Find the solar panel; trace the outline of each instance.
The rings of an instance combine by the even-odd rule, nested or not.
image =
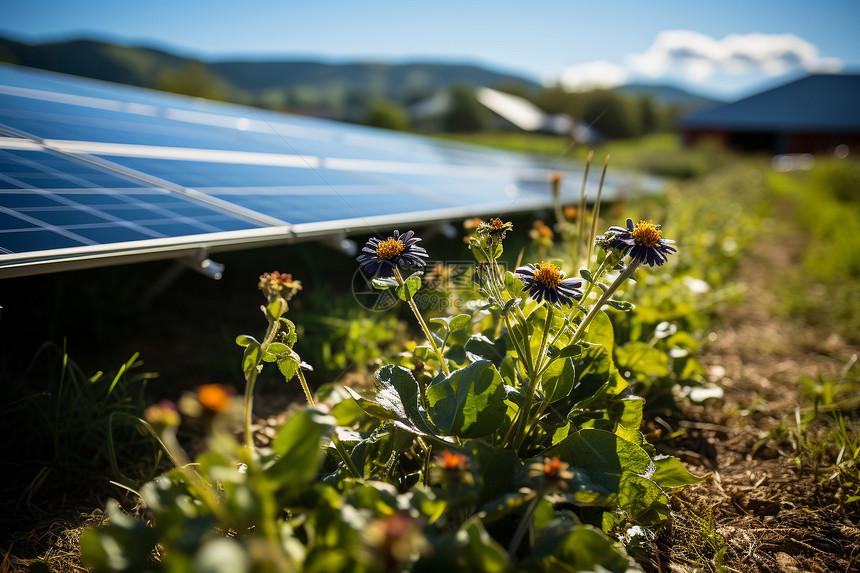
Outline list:
[[[0,64],[0,277],[134,260],[177,257],[200,251],[257,246],[368,229],[388,232],[392,226],[536,209],[551,206],[549,173],[562,170],[575,185],[568,185],[567,200],[576,200],[581,172],[577,164],[547,164],[530,156],[444,142],[430,138],[192,98]],[[630,180],[614,175],[606,182],[605,197],[631,186]],[[652,187],[653,181],[638,182]]]

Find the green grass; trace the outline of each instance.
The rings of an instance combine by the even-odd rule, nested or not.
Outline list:
[[[447,134],[440,136],[444,139],[514,151],[542,155],[552,158],[565,157],[584,161],[590,150],[594,151],[595,160],[600,163],[607,154],[611,157],[610,164],[613,168],[636,170],[676,179],[690,179],[704,175],[726,165],[732,156],[714,145],[701,145],[691,149],[684,149],[679,134],[665,133],[655,134],[633,139],[612,140],[593,148],[573,143],[568,137],[517,132],[486,132],[474,134]]]

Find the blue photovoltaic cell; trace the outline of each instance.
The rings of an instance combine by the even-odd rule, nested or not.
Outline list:
[[[146,187],[142,183],[73,158],[46,151],[0,149],[0,181],[5,183],[0,191],[0,253],[16,253],[175,237],[256,228],[260,225],[237,217],[223,211],[163,189]]]
[[[237,232],[224,240],[242,239],[270,241],[285,229],[299,238],[309,224],[315,233],[337,233],[350,226],[374,228],[365,218],[404,223],[415,220],[440,219],[524,210],[551,205],[549,173],[562,170],[569,182],[562,192],[567,201],[578,200],[581,167],[568,163],[548,164],[526,155],[479,148],[418,136],[210,101],[0,64],[0,253],[18,253],[84,246],[89,248],[136,241],[143,245],[154,239],[182,241],[184,237]],[[611,198],[615,190],[631,183],[609,179],[603,197]],[[4,266],[4,254],[0,254],[0,272]],[[222,244],[212,238],[206,246]]]

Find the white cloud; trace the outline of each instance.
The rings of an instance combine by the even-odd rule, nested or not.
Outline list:
[[[662,31],[647,52],[629,55],[628,63],[633,72],[652,77],[660,77],[669,73],[680,73],[695,81],[702,81],[716,74],[740,75],[762,73],[770,75],[779,75],[794,69],[803,69],[810,72],[838,71],[842,66],[841,59],[820,57],[817,46],[792,34],[733,34],[719,40],[695,31],[683,30]]]
[[[604,60],[597,61],[581,64],[568,68],[563,72],[559,81],[563,89],[570,91],[587,91],[600,88],[612,88],[626,83],[629,77],[628,69]]]

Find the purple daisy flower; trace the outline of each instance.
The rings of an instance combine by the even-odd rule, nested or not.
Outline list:
[[[668,260],[668,255],[677,251],[671,246],[675,241],[662,238],[662,232],[659,225],[655,225],[651,222],[641,221],[634,226],[632,219],[628,218],[626,222],[626,228],[612,225],[609,229],[610,236],[607,236],[609,247],[615,248],[622,252],[628,252],[631,258],[641,263],[646,263],[650,266],[661,265]]]
[[[554,264],[543,262],[535,264],[528,264],[515,270],[514,276],[522,281],[531,297],[538,302],[545,300],[556,306],[571,305],[574,299],[578,301],[582,299],[583,295],[582,288],[584,281],[578,278],[564,278],[565,273]]]
[[[375,237],[368,240],[362,251],[369,254],[358,255],[357,259],[362,270],[370,274],[381,277],[389,277],[393,275],[396,266],[406,269],[413,267],[423,267],[426,262],[422,259],[428,257],[426,250],[422,247],[415,245],[422,240],[414,236],[414,232],[410,230],[401,235],[396,229],[391,236],[384,240]]]

